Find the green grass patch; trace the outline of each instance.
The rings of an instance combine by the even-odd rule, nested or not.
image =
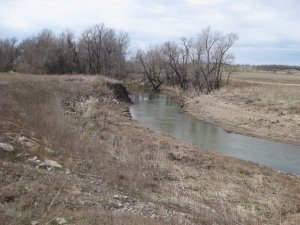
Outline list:
[[[0,76],[10,76],[20,74],[12,71],[9,72],[0,72]]]

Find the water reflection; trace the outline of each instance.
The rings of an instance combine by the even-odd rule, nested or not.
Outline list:
[[[219,151],[227,155],[273,167],[273,168],[284,171],[300,174],[300,147],[246,136],[236,134],[227,132],[221,128],[195,119],[181,112],[176,103],[168,96],[155,93],[139,92],[130,96],[135,104],[130,107],[131,116],[135,119],[144,122],[150,129],[163,131],[170,134],[175,137],[205,148]]]

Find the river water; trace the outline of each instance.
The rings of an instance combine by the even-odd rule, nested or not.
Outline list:
[[[134,119],[142,122],[151,129],[165,132],[177,138],[207,149],[220,152],[225,155],[234,157],[245,160],[251,161],[262,165],[269,166],[277,170],[294,173],[300,175],[300,146],[291,145],[262,139],[253,137],[236,134],[227,132],[223,129],[214,125],[198,120],[182,112],[177,104],[170,96],[140,91],[142,92],[136,92],[130,96],[134,103],[130,108],[131,115]]]

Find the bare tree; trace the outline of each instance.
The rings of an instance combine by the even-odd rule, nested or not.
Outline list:
[[[67,31],[62,33],[57,37],[53,40],[53,45],[51,51],[49,51],[47,59],[45,65],[46,72],[52,74],[54,73],[59,74],[65,74],[80,73],[80,63],[76,44],[73,33],[67,30]]]
[[[237,35],[233,33],[230,33],[225,35],[221,34],[220,37],[216,50],[217,54],[217,72],[216,74],[214,88],[220,88],[220,83],[222,79],[222,75],[224,71],[224,70],[227,66],[227,82],[228,84],[229,77],[234,71],[232,65],[234,58],[234,57],[229,51],[232,46],[236,41],[238,39]]]
[[[81,67],[80,64],[80,60],[79,56],[78,47],[75,38],[75,34],[68,30],[64,33],[63,34],[64,40],[66,41],[67,45],[68,52],[70,56],[72,63],[72,67],[71,72],[74,73],[82,73]]]
[[[138,50],[136,55],[136,59],[141,65],[143,69],[143,72],[148,81],[151,83],[153,90],[158,91],[160,86],[164,83],[164,77],[163,66],[161,56],[160,48],[158,47],[149,47],[149,49],[145,52],[141,50]]]
[[[17,61],[17,70],[28,73],[47,73],[47,68],[46,64],[48,63],[49,57],[51,57],[51,52],[55,47],[56,40],[53,32],[45,29],[36,36],[31,37],[24,40],[20,43],[19,47],[20,55]]]
[[[16,46],[17,40],[16,38],[12,38],[10,39],[3,39],[5,40],[0,39],[0,71],[9,71],[14,69],[14,62],[17,54],[17,50]]]
[[[119,33],[116,40],[116,49],[114,53],[113,62],[115,63],[113,64],[114,72],[112,72],[116,75],[121,75],[127,73],[126,69],[127,67],[127,62],[126,57],[128,53],[128,50],[130,41],[128,33],[124,32],[119,32]]]
[[[227,81],[231,73],[229,69],[233,61],[234,57],[229,51],[232,46],[237,39],[237,35],[230,33],[225,35],[219,32],[212,32],[209,27],[204,29],[195,41],[191,39],[183,38],[181,40],[181,44],[179,45],[173,42],[166,42],[162,45],[154,48],[150,47],[147,52],[139,51],[136,58],[138,62],[142,65],[144,73],[147,78],[155,90],[165,81],[173,85],[179,84],[182,89],[186,90],[190,82],[202,92],[207,92],[220,88],[224,71],[227,73]],[[225,67],[228,69],[225,71]]]
[[[78,46],[81,59],[79,60],[83,62],[83,69],[85,73],[94,74],[116,75],[122,73],[126,66],[125,63],[127,51],[129,44],[129,38],[127,33],[122,33],[117,34],[113,29],[108,29],[102,24],[88,29],[83,32],[79,40]]]
[[[224,65],[231,63],[233,59],[233,55],[228,52],[229,50],[237,39],[237,35],[232,33],[224,35],[218,32],[212,32],[209,28],[205,28],[199,36],[197,40],[193,44],[191,58],[194,74],[198,88],[201,92],[205,88],[207,93],[215,89],[220,88],[222,78],[222,74],[224,69]]]
[[[176,77],[176,81],[180,84],[181,88],[185,90],[187,87],[187,73],[189,49],[186,39],[183,39],[184,47],[185,48],[181,48],[177,45],[175,43],[167,42],[162,46],[163,55],[164,55],[163,59],[166,67],[165,71],[169,72],[167,73],[173,81],[174,83],[174,76]],[[172,71],[171,74],[169,71]]]
[[[102,50],[100,46],[102,45],[102,27],[98,26],[93,27],[95,28],[90,28],[86,30],[82,33],[80,38],[79,41],[79,51],[82,63],[83,61],[84,63],[83,65],[84,73],[93,74],[100,73],[101,69],[100,60],[101,62],[101,50]]]
[[[229,83],[230,76],[235,72],[236,72],[236,67],[232,65],[229,64],[225,66],[224,71],[226,74],[226,78],[227,76],[226,81],[226,85],[230,84]]]

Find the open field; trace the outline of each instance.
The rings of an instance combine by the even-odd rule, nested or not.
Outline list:
[[[239,80],[251,82],[262,82],[269,83],[288,84],[300,84],[300,71],[299,71],[291,73],[281,72],[274,73],[270,72],[237,72],[233,74],[231,78],[236,81]]]
[[[191,114],[200,119],[205,120],[223,127],[229,131],[243,134],[265,138],[278,141],[300,145],[300,74],[295,75],[266,73],[240,73],[232,76],[232,80],[230,81],[230,85],[223,88],[208,95],[199,95],[196,93],[191,93],[183,99],[184,105],[184,109]]]
[[[162,133],[151,131],[129,117],[126,111],[129,103],[118,99],[114,80],[97,76],[55,76],[5,75],[1,74],[0,79],[0,146],[0,220],[2,225],[15,224],[59,224],[60,219],[65,219],[68,224],[181,224],[279,224],[284,225],[300,223],[300,182],[299,177],[289,174],[280,173],[258,165],[210,152],[182,142]],[[44,164],[46,159],[56,161],[62,168]]]

